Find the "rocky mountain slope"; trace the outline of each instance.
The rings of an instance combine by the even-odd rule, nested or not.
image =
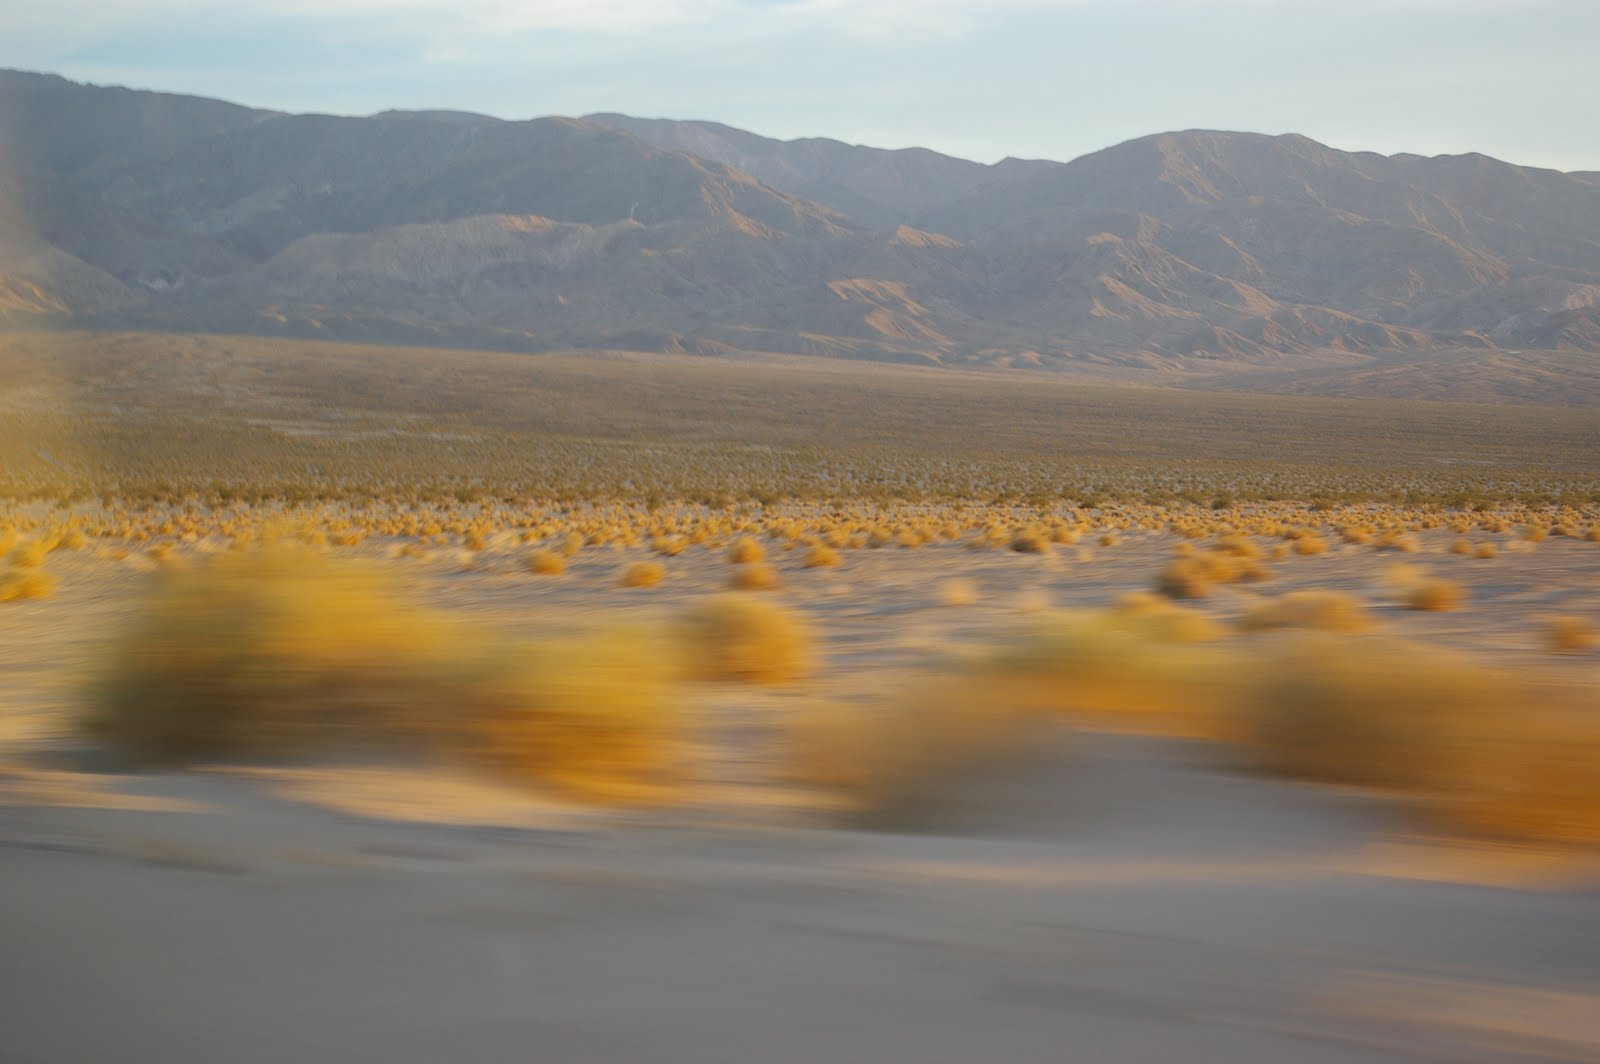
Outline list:
[[[1066,163],[1014,161],[986,166],[921,150],[887,151],[822,140],[780,142],[716,124],[597,116],[513,122],[453,112],[389,112],[365,118],[282,114],[187,97],[78,85],[52,76],[0,71],[0,320],[320,336],[537,350],[589,346],[722,352],[763,351],[952,364],[1215,371],[1248,365],[1252,374],[1351,364],[1376,381],[1375,361],[1428,357],[1430,366],[1475,352],[1600,351],[1600,180],[1469,156],[1431,158],[1341,152],[1302,137],[1195,131],[1146,136]]]
[[[739,168],[770,185],[826,205],[866,225],[891,229],[926,209],[967,195],[988,184],[1059,170],[1063,163],[1011,159],[989,166],[920,148],[889,150],[850,145],[824,137],[781,141],[713,122],[645,119],[616,114],[593,114],[584,120],[622,130],[658,147],[689,153]]]

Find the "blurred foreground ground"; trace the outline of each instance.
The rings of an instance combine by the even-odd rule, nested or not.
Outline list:
[[[145,585],[137,567],[84,553],[60,559],[58,595],[0,612],[0,682],[6,692],[0,746],[0,1057],[8,1061],[977,1061],[1591,1061],[1600,1059],[1600,866],[1592,856],[1434,837],[1372,796],[1243,774],[1225,747],[1162,738],[1079,734],[893,819],[838,828],[791,810],[733,753],[709,768],[729,786],[682,810],[620,813],[566,806],[474,777],[388,764],[261,766],[130,776],[101,773],[63,729],[103,645]],[[1174,545],[1166,534],[1131,532],[1113,547],[1086,546],[1039,558],[950,546],[853,552],[841,570],[809,571],[778,557],[783,600],[811,616],[825,642],[817,689],[839,696],[900,685],[921,654],[961,649],[1041,604],[1097,606],[1149,582]],[[1448,557],[1442,534],[1405,559],[1465,585],[1467,610],[1424,614],[1386,605],[1382,558],[1354,548],[1282,562],[1269,586],[1223,589],[1200,606],[1224,621],[1247,609],[1252,596],[1312,586],[1353,591],[1371,602],[1385,631],[1509,664],[1537,661],[1579,683],[1594,680],[1595,652],[1556,658],[1543,651],[1536,620],[1547,612],[1597,614],[1595,544],[1557,540],[1483,561]],[[619,588],[629,551],[583,552],[563,578],[543,580],[489,555],[464,572],[451,555],[399,560],[429,603],[528,632],[569,630],[623,612],[647,624],[726,582],[729,565],[708,553],[673,559],[659,588]],[[784,702],[784,695],[735,688],[706,695],[733,732]],[[974,604],[944,606],[937,583],[952,574],[975,582]]]

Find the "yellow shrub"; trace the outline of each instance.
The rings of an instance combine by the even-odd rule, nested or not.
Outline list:
[[[1459,584],[1441,579],[1425,579],[1420,581],[1405,592],[1404,605],[1410,609],[1422,611],[1447,611],[1459,609],[1465,604],[1466,592]]]
[[[692,676],[707,680],[733,680],[766,684],[785,684],[800,678],[810,669],[812,640],[810,627],[801,616],[769,600],[736,594],[724,594],[709,599],[687,612],[684,629]]]
[[[1293,628],[1352,633],[1364,632],[1372,627],[1372,619],[1364,604],[1353,596],[1330,590],[1306,590],[1289,593],[1253,606],[1238,622],[1242,630],[1251,631]]]
[[[1415,553],[1418,549],[1418,543],[1413,537],[1397,531],[1392,530],[1384,533],[1378,537],[1375,546],[1380,550],[1394,550],[1406,553]]]
[[[1208,620],[1191,613],[1147,612],[1135,607],[1096,613],[1062,611],[1046,615],[1000,644],[983,670],[983,681],[994,697],[1030,708],[1078,715],[1113,727],[1197,736],[1220,734],[1233,657],[1215,647],[1185,645],[1216,633]]]
[[[40,568],[17,570],[0,582],[0,602],[19,600],[46,598],[54,592],[56,585],[55,578]]]
[[[411,607],[379,573],[302,550],[282,549],[254,554],[227,554],[164,581],[118,647],[98,684],[89,732],[137,761],[160,761],[364,748],[463,753],[489,765],[598,801],[658,799],[677,778],[678,748],[672,737],[680,723],[665,653],[642,637],[625,633],[530,647],[499,644],[449,618]]]
[[[661,802],[675,797],[686,781],[685,734],[688,726],[674,684],[670,659],[658,642],[639,632],[621,630],[588,637],[548,643],[517,651],[484,669],[467,695],[466,752],[470,757],[506,775],[554,786],[584,800],[621,804]]]
[[[1210,595],[1215,584],[1265,580],[1271,573],[1257,560],[1230,552],[1181,550],[1178,556],[1164,569],[1157,582],[1157,590],[1173,598],[1198,598]]]
[[[1550,649],[1559,652],[1577,652],[1590,649],[1600,644],[1600,628],[1585,618],[1576,616],[1556,616],[1546,619],[1545,631],[1546,642]]]
[[[529,570],[537,574],[546,575],[558,575],[564,572],[566,568],[566,561],[562,554],[547,550],[535,550],[528,555],[526,563]]]
[[[1592,714],[1593,690],[1533,689],[1522,693],[1521,705],[1529,708],[1495,727],[1486,728],[1462,744],[1444,781],[1431,797],[1431,806],[1443,819],[1480,832],[1509,838],[1591,846],[1600,841],[1600,724]]]
[[[1017,530],[1012,537],[1010,544],[1011,550],[1021,553],[1043,554],[1049,552],[1052,542],[1049,536],[1044,530],[1031,526]]]
[[[945,800],[971,778],[1008,766],[1039,751],[1054,729],[1047,717],[1029,708],[996,698],[977,676],[953,672],[924,677],[893,702],[866,705],[810,704],[792,718],[787,753],[790,774],[798,783],[823,790],[850,812],[879,814],[914,813]]]
[[[35,568],[43,565],[46,557],[50,550],[49,546],[45,540],[34,540],[16,547],[9,559],[12,566],[19,569],[28,568]]]
[[[1241,533],[1235,533],[1219,537],[1213,546],[1213,550],[1218,553],[1249,559],[1257,559],[1261,557],[1261,550],[1249,537]]]
[[[736,590],[769,590],[779,587],[781,583],[775,571],[765,564],[756,563],[738,566],[730,577],[729,586]]]
[[[1308,556],[1318,555],[1325,552],[1328,546],[1327,541],[1320,537],[1313,534],[1296,538],[1292,542],[1292,549],[1297,555]]]
[[[842,559],[838,551],[823,543],[817,543],[810,548],[805,558],[804,565],[809,568],[835,567],[841,565]]]
[[[1243,699],[1242,736],[1262,767],[1299,778],[1380,788],[1403,795],[1444,821],[1496,834],[1553,841],[1592,843],[1600,839],[1600,724],[1588,710],[1593,690],[1551,688],[1482,668],[1465,659],[1426,648],[1364,638],[1307,636],[1265,661]]]
[[[620,579],[621,586],[626,587],[645,588],[657,586],[665,576],[665,567],[657,563],[640,561],[628,566],[623,572]]]
[[[1329,782],[1425,790],[1438,786],[1452,756],[1480,723],[1508,712],[1516,702],[1504,678],[1451,655],[1377,639],[1308,635],[1279,648],[1256,669],[1257,681],[1247,687],[1242,721],[1246,740],[1264,767],[1288,775]]]
[[[121,645],[103,681],[93,726],[98,734],[139,758],[164,759],[294,749],[329,741],[415,732],[444,696],[436,683],[418,683],[449,645],[448,630],[405,607],[371,571],[333,568],[324,558],[302,550],[281,549],[263,553],[220,555],[198,569],[173,575],[153,596],[146,612]]]
[[[1179,605],[1161,596],[1136,590],[1119,597],[1107,615],[1107,622],[1111,627],[1132,633],[1162,644],[1197,643],[1214,641],[1223,635],[1223,630],[1214,620],[1197,610]]]
[[[651,540],[651,549],[656,553],[671,557],[679,555],[689,545],[687,538],[680,536],[657,536]]]
[[[1160,592],[1173,598],[1190,599],[1205,597],[1212,593],[1216,581],[1213,568],[1196,556],[1174,558],[1163,570],[1157,581],[1157,587]]]
[[[742,565],[762,562],[765,557],[765,551],[757,540],[747,535],[735,541],[728,551],[728,560],[733,563]]]

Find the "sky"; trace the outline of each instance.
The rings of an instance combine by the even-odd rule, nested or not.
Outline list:
[[[712,119],[774,137],[824,136],[882,147],[922,146],[988,163],[1007,156],[1065,160],[1151,132],[1196,128],[1301,133],[1340,149],[1437,154],[1477,151],[1520,164],[1600,171],[1600,0],[447,0],[0,0],[0,66],[62,74],[75,80],[202,95],[284,110],[360,115],[391,108],[459,108],[514,119],[611,111],[647,117]]]

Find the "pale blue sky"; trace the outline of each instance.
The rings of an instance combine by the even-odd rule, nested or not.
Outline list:
[[[1600,0],[573,0],[0,0],[0,66],[55,72],[78,80],[191,93],[286,110],[361,114],[392,107],[468,109],[510,118],[611,111],[654,117],[709,118],[777,137],[821,135],[887,147],[919,145],[989,162],[1006,155],[1067,159],[1146,133],[1194,127],[1301,133],[1343,149],[1431,154],[1479,151],[1518,163],[1600,171]]]

